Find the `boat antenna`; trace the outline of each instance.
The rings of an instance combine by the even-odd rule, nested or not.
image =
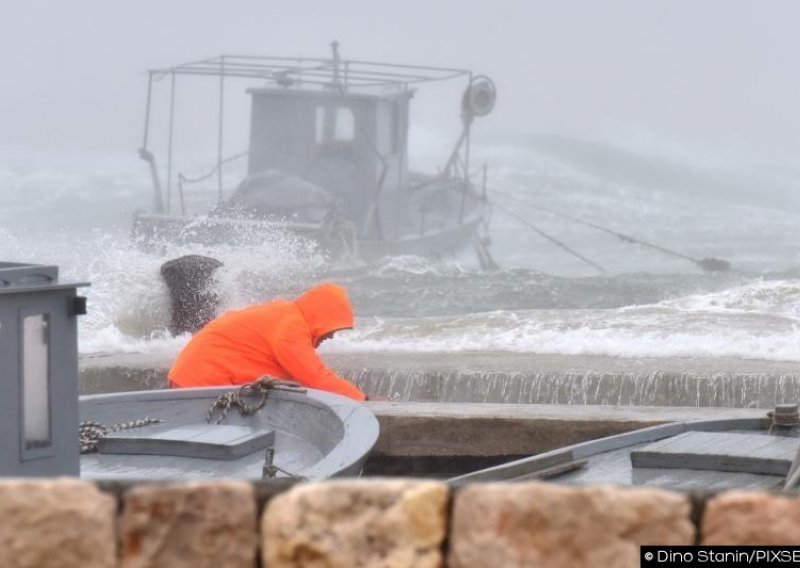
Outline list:
[[[339,52],[339,42],[335,40],[330,43],[333,55],[332,59],[333,65],[333,84],[338,86],[339,82],[339,70],[341,58]]]
[[[553,237],[514,212],[494,202],[493,207],[504,213],[537,233],[565,251],[593,267],[604,275],[606,272],[604,268],[598,264],[579,253],[564,243]]]

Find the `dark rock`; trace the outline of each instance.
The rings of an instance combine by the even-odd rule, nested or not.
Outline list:
[[[186,332],[195,333],[213,318],[219,301],[219,295],[210,286],[213,274],[223,264],[216,259],[198,255],[187,255],[165,262],[161,267],[161,274],[165,281],[169,290],[171,302],[171,315],[170,332],[177,335]]]

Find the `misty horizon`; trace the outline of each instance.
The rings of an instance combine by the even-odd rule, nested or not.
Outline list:
[[[495,112],[477,125],[477,139],[548,134],[598,141],[640,152],[715,159],[733,166],[743,163],[794,166],[800,153],[800,80],[793,67],[799,41],[793,31],[800,7],[788,1],[756,5],[749,2],[502,2],[492,9],[456,3],[381,5],[364,1],[330,4],[236,1],[223,8],[210,3],[176,2],[143,2],[134,7],[89,0],[74,2],[5,2],[0,9],[0,40],[6,80],[0,93],[0,147],[6,155],[81,153],[133,154],[140,143],[146,90],[146,70],[225,53],[328,57],[330,40],[339,40],[344,58],[466,68],[491,76],[500,91]],[[422,128],[446,135],[457,132],[457,98],[431,102],[432,109],[416,114]]]

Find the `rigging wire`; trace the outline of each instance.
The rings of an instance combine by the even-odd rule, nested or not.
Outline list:
[[[557,246],[598,270],[600,273],[605,274],[606,272],[604,268],[598,264],[587,258],[564,243],[558,240],[531,223],[522,217],[495,202],[492,206],[515,220],[531,229]]]

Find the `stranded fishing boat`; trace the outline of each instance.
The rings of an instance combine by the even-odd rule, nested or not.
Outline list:
[[[800,474],[800,423],[797,405],[781,405],[762,418],[718,420],[666,424],[574,445],[461,476],[453,479],[458,482],[545,480],[574,485],[603,484],[650,486],[687,490],[719,490],[733,488],[768,489],[789,489],[797,487]]]
[[[210,244],[249,241],[267,229],[285,230],[311,238],[332,255],[369,260],[396,255],[436,256],[473,246],[483,266],[494,264],[488,252],[485,168],[479,185],[470,160],[470,137],[473,118],[489,114],[495,103],[495,87],[489,78],[461,69],[403,65],[341,59],[335,41],[331,59],[308,59],[227,55],[149,71],[147,106],[141,157],[150,165],[154,194],[152,211],[135,215],[133,233],[139,241],[149,245],[160,241]],[[438,175],[425,175],[410,171],[408,161],[409,105],[418,85],[457,79],[466,82],[460,104],[461,134]],[[204,174],[192,177],[173,171],[176,84],[179,78],[199,76],[215,79],[219,87],[216,131],[211,134],[217,145],[216,165]],[[247,83],[251,104],[249,146],[245,153],[225,157],[225,86],[234,81]],[[167,128],[166,173],[164,184],[153,152],[149,149],[154,85],[165,77],[171,86]],[[222,171],[239,158],[247,161],[246,177],[229,188]],[[193,183],[212,180],[216,187],[204,199],[191,189]]]
[[[88,478],[171,479],[227,477],[254,479],[283,477],[314,480],[337,476],[358,476],[377,438],[379,425],[373,414],[362,405],[343,397],[316,390],[299,388],[293,382],[261,380],[234,390],[224,387],[177,389],[86,396],[80,398],[81,434],[80,475]]]

